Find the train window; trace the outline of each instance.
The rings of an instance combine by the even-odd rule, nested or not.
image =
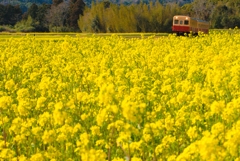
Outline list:
[[[175,19],[174,24],[178,24],[179,20],[176,20]]]
[[[187,20],[185,20],[184,23],[184,25],[189,25],[189,21]]]
[[[183,21],[180,21],[181,26],[183,23]]]

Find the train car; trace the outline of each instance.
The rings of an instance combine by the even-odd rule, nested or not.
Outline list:
[[[173,17],[173,26],[172,31],[176,33],[178,34],[176,35],[182,35],[180,34],[188,33],[192,32],[198,34],[199,31],[206,33],[204,34],[208,34],[209,30],[209,24],[208,22],[193,18],[188,16],[181,15],[177,15]]]
[[[198,21],[198,31],[205,32],[203,33],[208,34],[209,30],[209,23],[205,21],[199,20]]]

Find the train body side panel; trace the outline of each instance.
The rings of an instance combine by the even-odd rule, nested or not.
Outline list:
[[[178,32],[190,32],[190,27],[188,26],[184,26],[174,25],[173,27],[173,31]]]
[[[190,31],[194,32],[192,33],[197,33],[198,32],[198,28],[197,21],[191,18],[190,19]]]
[[[202,33],[208,34],[209,32],[209,23],[202,22],[198,22],[198,27],[199,31],[204,32]]]

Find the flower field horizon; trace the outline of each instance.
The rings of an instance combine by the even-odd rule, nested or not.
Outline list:
[[[134,38],[128,39],[114,34],[108,37],[66,37],[48,41],[26,36],[22,38],[11,38],[0,42],[0,132],[0,160],[19,161],[56,161],[60,160],[73,161],[156,161],[215,160],[240,160],[240,34],[235,29],[231,32],[221,31],[211,31],[209,35],[200,34],[196,37],[188,37],[172,35],[157,38],[153,36],[143,39]]]

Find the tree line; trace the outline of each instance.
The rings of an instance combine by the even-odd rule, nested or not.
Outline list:
[[[4,5],[0,4],[0,25],[13,25],[15,24],[22,19],[22,11],[19,5],[14,6],[12,5]]]
[[[178,3],[160,3],[160,1],[153,1],[147,4],[142,1],[139,3],[133,3],[130,5],[126,5],[122,3],[120,5],[112,3],[109,1],[104,1],[96,3],[93,0],[90,7],[83,2],[83,0],[53,0],[51,4],[43,3],[40,5],[33,3],[23,15],[19,5],[0,5],[0,31],[7,30],[11,31],[32,32],[97,32],[101,33],[130,32],[171,32],[172,28],[172,19],[174,15],[187,15],[210,22],[210,28],[215,28],[219,29],[226,28],[235,28],[236,26],[240,27],[240,0],[196,0],[191,3],[186,4],[182,6]]]
[[[29,7],[30,9],[30,6],[34,3],[38,5],[41,5],[43,3],[51,4],[52,2],[52,0],[1,0],[0,3],[1,4],[5,5],[9,4],[14,5],[19,5],[19,6],[22,10],[24,14],[25,11],[26,13]]]
[[[52,0],[1,0],[0,3],[6,5],[6,4],[19,5],[23,12],[27,12],[28,8],[34,3],[38,5],[41,5],[43,3],[52,4]],[[148,4],[151,2],[155,3],[157,0],[108,0],[109,2],[120,5],[121,3],[125,5],[138,4],[141,2]],[[193,0],[158,0],[161,3],[175,2],[179,2],[180,6],[184,5],[184,4],[193,2]],[[91,7],[92,1],[96,4],[98,1],[99,3],[106,0],[84,0],[84,3],[89,7]]]
[[[81,16],[85,7],[85,3],[81,0],[72,0],[68,1],[60,0],[53,0],[51,4],[42,3],[40,6],[35,3],[33,3],[26,12],[22,14],[22,12],[19,5],[14,6],[9,4],[7,5],[0,5],[0,15],[1,16],[0,23],[0,31],[9,30],[7,31],[32,32],[69,32],[69,31],[80,32],[77,22],[80,14]],[[12,12],[8,12],[7,8],[9,8],[9,6],[17,8],[21,11],[19,12]],[[12,13],[13,18],[9,19],[10,13]],[[15,17],[20,16],[17,22]],[[3,18],[1,15],[5,15]]]
[[[82,32],[170,32],[172,24],[172,19],[174,15],[182,13],[181,8],[176,4],[171,4],[173,5],[168,4],[164,6],[159,2],[154,3],[156,4],[151,3],[148,5],[143,3],[137,4],[133,4],[128,6],[121,4],[120,6],[107,2],[104,2],[96,4],[93,3],[91,8],[85,8],[82,16],[81,14],[77,24]]]

